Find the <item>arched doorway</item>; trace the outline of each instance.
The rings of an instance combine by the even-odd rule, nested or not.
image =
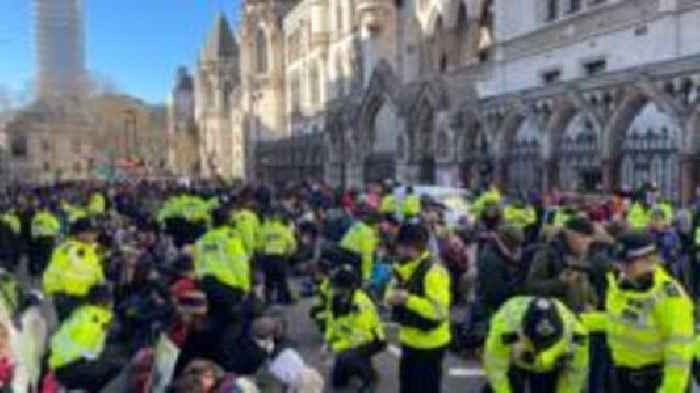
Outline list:
[[[678,156],[681,132],[668,115],[660,111],[655,103],[647,103],[634,118],[631,124],[625,133],[620,152],[621,152],[620,178],[622,187],[632,190],[636,190],[647,183],[653,183],[657,185],[662,196],[674,200],[679,200],[680,194],[679,183],[680,170]]]
[[[436,174],[433,138],[434,116],[433,110],[428,102],[424,102],[421,106],[421,110],[417,116],[418,134],[415,142],[414,151],[416,152],[414,156],[418,165],[418,179],[421,184],[435,184],[436,180]]]
[[[486,187],[493,179],[493,171],[494,167],[488,140],[479,123],[476,123],[471,132],[467,133],[463,139],[462,146],[461,169],[463,184],[468,187],[475,188],[479,188]]]
[[[513,192],[517,192],[524,193],[541,190],[543,177],[541,170],[541,161],[540,148],[541,142],[539,129],[533,118],[527,118],[522,121],[508,150],[507,157],[508,179],[508,187]]]
[[[565,191],[572,191],[591,192],[599,189],[602,181],[602,170],[600,153],[599,134],[595,129],[592,121],[582,113],[578,113],[570,121],[562,136],[558,151],[559,176],[558,180],[559,188]]]
[[[379,182],[389,179],[395,179],[396,175],[396,157],[397,147],[399,119],[396,111],[391,103],[385,101],[377,105],[377,109],[372,123],[369,135],[369,140],[371,144],[371,151],[366,155],[364,166],[363,176],[365,182]]]

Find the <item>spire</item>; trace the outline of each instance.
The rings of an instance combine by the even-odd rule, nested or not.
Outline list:
[[[213,59],[233,57],[238,56],[239,49],[236,41],[232,33],[228,23],[223,13],[219,13],[217,17],[213,28],[210,33],[202,50],[201,57],[204,59]]]

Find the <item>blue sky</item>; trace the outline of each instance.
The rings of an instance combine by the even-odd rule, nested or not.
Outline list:
[[[119,90],[154,103],[164,102],[172,83],[174,73],[178,65],[184,64],[190,66],[194,63],[196,55],[213,23],[215,15],[221,10],[225,11],[230,22],[234,20],[238,7],[238,0],[83,0],[86,8],[86,54],[88,68],[112,80]],[[0,87],[5,87],[15,94],[26,98],[34,73],[31,15],[32,0],[0,0]]]

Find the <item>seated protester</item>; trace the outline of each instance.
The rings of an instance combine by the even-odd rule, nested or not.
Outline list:
[[[239,375],[253,375],[257,373],[263,365],[277,354],[281,348],[284,340],[282,323],[276,319],[268,316],[264,316],[254,320],[250,330],[238,338],[235,343],[228,348],[218,362],[226,371]]]
[[[545,298],[521,297],[514,297],[503,305],[492,320],[485,348],[484,365],[488,378],[490,391],[494,393],[580,393],[584,390],[588,369],[588,337],[585,329],[573,313],[558,301]]]
[[[375,262],[373,266],[371,276],[368,287],[368,293],[376,302],[381,302],[384,297],[385,292],[393,277],[392,256],[388,254],[387,248],[382,243],[377,249],[375,253]]]
[[[0,393],[12,393],[12,383],[16,365],[11,346],[8,327],[4,324],[0,324]]]
[[[120,317],[122,334],[126,341],[131,343],[133,352],[152,343],[158,337],[160,329],[165,326],[171,315],[172,308],[168,301],[167,291],[162,287],[154,270],[148,263],[140,263],[136,265],[134,273],[124,297],[116,307]]]
[[[361,392],[370,391],[375,383],[377,374],[372,365],[372,358],[386,347],[386,343],[383,326],[372,301],[360,287],[361,283],[359,278],[351,267],[342,267],[333,275],[332,284],[332,296],[328,326],[325,335],[327,344],[336,355],[332,373],[332,384],[334,388],[346,387],[353,377],[359,378],[362,384]]]
[[[90,291],[87,297],[87,303],[76,308],[60,326],[50,341],[48,364],[56,379],[63,387],[70,390],[81,389],[92,391],[99,391],[121,372],[128,361],[121,350],[107,342],[108,334],[113,319],[112,306],[112,295],[110,289],[104,285],[96,285]]]
[[[257,393],[258,389],[256,385],[247,379],[228,374],[220,367],[211,361],[203,360],[193,360],[186,368],[182,376],[173,384],[172,389],[173,393]]]

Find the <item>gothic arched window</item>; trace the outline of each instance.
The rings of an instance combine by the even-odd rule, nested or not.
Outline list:
[[[310,100],[312,105],[317,105],[320,101],[320,83],[318,65],[313,63],[310,73],[309,77],[310,89]]]
[[[340,97],[345,95],[345,84],[346,82],[343,69],[343,63],[342,58],[339,51],[336,57],[336,85],[339,98]]]
[[[622,186],[634,190],[643,186],[647,183],[655,183],[664,197],[674,200],[678,200],[680,191],[678,187],[680,172],[678,164],[678,156],[680,132],[673,122],[670,116],[660,110],[655,103],[647,103],[637,114],[626,132],[622,145],[622,155],[621,174]]]
[[[342,34],[343,30],[343,11],[342,2],[341,0],[337,0],[336,7],[336,18],[337,30],[340,36]]]
[[[266,35],[262,28],[259,28],[256,34],[256,40],[255,38],[256,47],[257,73],[266,73],[268,70],[268,48]]]

